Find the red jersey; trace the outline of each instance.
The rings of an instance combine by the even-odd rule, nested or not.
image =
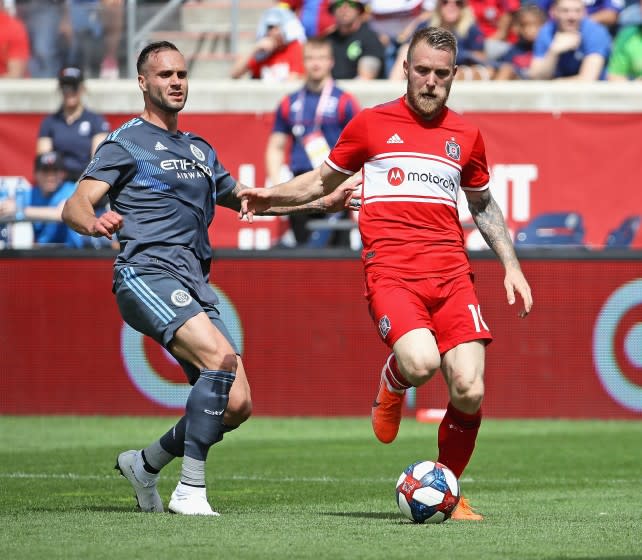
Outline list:
[[[273,52],[270,56],[260,61],[253,58],[248,62],[248,68],[253,78],[271,82],[283,82],[289,79],[291,73],[304,75],[303,56],[303,48],[301,43],[297,41],[292,41],[283,48]]]
[[[16,18],[11,17],[7,12],[0,11],[0,78],[7,74],[8,62],[14,59],[25,61],[29,59],[30,53],[29,38],[24,24]]]
[[[478,129],[464,121],[461,116],[447,108],[436,118],[427,122],[409,108],[404,97],[391,102],[362,111],[349,122],[325,162],[338,171],[351,175],[363,168],[363,189],[359,225],[363,246],[362,258],[366,267],[380,267],[402,278],[452,277],[471,271],[464,243],[464,237],[457,210],[458,189],[482,191],[488,188],[489,177],[483,140]]]

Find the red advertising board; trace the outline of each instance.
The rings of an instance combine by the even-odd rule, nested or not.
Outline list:
[[[495,260],[473,260],[483,315],[496,338],[489,348],[486,371],[487,395],[484,406],[486,417],[642,418],[642,260],[546,260],[525,260],[522,264],[533,287],[535,311],[524,321],[517,318],[517,309],[507,306],[501,266]],[[0,258],[0,414],[36,414],[179,415],[189,388],[179,367],[163,349],[123,324],[111,292],[111,261],[106,259],[37,259]],[[220,259],[214,264],[212,281],[221,297],[221,312],[240,345],[253,392],[255,415],[368,415],[387,350],[369,318],[364,298],[361,264],[357,259],[259,259],[248,256]],[[416,407],[444,409],[447,399],[440,376],[416,391]]]
[[[513,232],[539,214],[555,211],[574,211],[584,219],[586,244],[590,247],[601,248],[611,230],[632,214],[641,214],[642,191],[639,187],[636,166],[639,159],[639,139],[642,128],[642,113],[494,113],[466,113],[466,118],[480,127],[484,136],[492,178],[492,190]],[[187,113],[181,116],[181,128],[201,134],[214,145],[223,164],[245,184],[264,185],[264,152],[272,121],[271,114],[203,114]],[[42,114],[3,114],[0,120],[0,175],[23,175],[30,180],[37,133]],[[222,210],[217,218],[216,227],[211,229],[211,237],[216,246],[232,248],[263,248],[275,243],[285,227],[283,219],[267,216],[253,225],[239,222],[235,214]],[[132,115],[106,115],[115,129]],[[474,229],[469,229],[469,248],[476,248],[477,238]],[[642,227],[633,242],[633,247],[642,248]],[[470,224],[470,218],[463,203],[460,208],[462,220]]]

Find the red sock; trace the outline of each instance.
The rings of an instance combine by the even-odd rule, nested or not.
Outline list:
[[[456,409],[450,402],[444,417],[439,427],[438,436],[439,457],[438,461],[449,467],[459,479],[472,456],[482,416],[481,409],[474,414],[468,414]]]
[[[393,352],[387,359],[383,373],[389,388],[396,392],[402,392],[411,386],[399,370],[395,356]]]

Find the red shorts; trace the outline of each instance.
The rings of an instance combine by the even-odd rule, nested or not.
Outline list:
[[[369,305],[370,313],[384,342],[391,348],[400,337],[412,330],[423,328],[429,329],[435,337],[441,355],[462,343],[474,340],[483,340],[489,343],[493,338],[482,316],[471,273],[452,278],[429,278],[414,280],[407,280],[388,277],[378,272],[366,273],[366,295]]]

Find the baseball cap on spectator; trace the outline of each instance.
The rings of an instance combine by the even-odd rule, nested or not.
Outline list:
[[[60,71],[58,79],[60,84],[61,88],[65,88],[65,86],[75,89],[79,89],[80,85],[84,80],[84,78],[82,70],[76,67],[65,67]]]
[[[353,7],[360,9],[361,12],[365,12],[368,1],[366,0],[329,0],[328,7],[329,11],[332,12],[340,5],[347,3]]]
[[[257,40],[266,36],[269,29],[273,27],[279,27],[287,44],[296,40],[301,42],[305,42],[305,32],[301,23],[294,12],[285,7],[276,6],[263,11],[257,27]]]
[[[35,168],[37,171],[58,170],[64,170],[64,166],[62,158],[57,152],[51,151],[53,152],[48,152],[37,155],[35,159]]]

